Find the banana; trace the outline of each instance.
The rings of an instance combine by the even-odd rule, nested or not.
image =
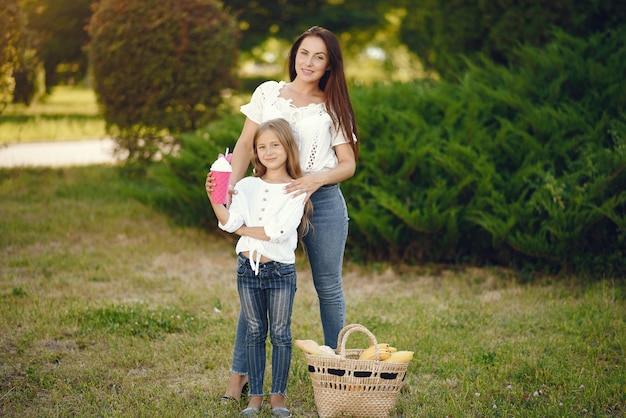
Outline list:
[[[359,355],[359,360],[376,360],[376,345],[372,345],[365,350]],[[391,354],[390,345],[385,343],[378,344],[379,356],[379,360],[384,360],[390,357]]]
[[[320,349],[320,347],[317,342],[316,342],[312,340],[295,340],[294,343],[296,346],[305,352],[309,354],[317,354]]]
[[[404,351],[398,351],[391,353],[391,355],[386,359],[383,361],[390,362],[395,362],[399,363],[410,362],[414,356],[414,352],[412,351],[406,351],[402,350]]]
[[[394,347],[387,343],[379,343],[379,347],[387,348],[391,353],[396,352],[399,350],[395,347]]]

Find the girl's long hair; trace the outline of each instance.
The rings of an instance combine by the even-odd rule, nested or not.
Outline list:
[[[295,61],[299,47],[305,38],[311,36],[316,36],[323,40],[327,49],[330,68],[319,81],[319,87],[324,92],[326,108],[337,128],[341,129],[346,139],[350,142],[356,158],[358,158],[358,144],[356,140],[358,133],[354,111],[350,99],[344,72],[344,67],[342,54],[338,39],[331,31],[315,25],[299,36],[290,49],[288,61],[290,81],[293,81],[296,77]]]
[[[252,161],[255,177],[261,177],[266,174],[267,169],[261,162],[258,156],[257,149],[257,142],[259,137],[264,133],[268,131],[274,132],[277,138],[287,153],[286,168],[287,173],[291,178],[296,179],[304,176],[299,160],[299,153],[297,144],[289,123],[285,119],[279,118],[266,121],[259,125],[255,133],[253,141],[253,157]],[[301,236],[307,233],[311,227],[310,216],[312,212],[312,204],[309,198],[305,203],[304,215],[300,224],[299,231]]]

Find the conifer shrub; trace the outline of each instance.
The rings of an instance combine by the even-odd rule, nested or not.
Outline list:
[[[129,161],[149,160],[164,150],[175,148],[179,133],[195,131],[216,117],[222,98],[223,90],[237,85],[232,72],[237,60],[239,33],[235,20],[223,10],[223,4],[215,0],[103,0],[97,2],[89,26],[90,42],[89,53],[92,62],[94,86],[109,133],[117,139],[120,148],[129,152]]]
[[[571,273],[598,276],[626,276],[626,87],[621,78],[626,72],[626,27],[584,41],[558,33],[555,41],[545,48],[521,47],[517,52],[521,66],[508,69],[488,62],[465,73],[458,83],[420,81],[351,88],[360,134],[360,155],[355,176],[341,184],[351,219],[347,254],[352,260],[362,262],[385,261],[409,263],[454,263],[510,266],[521,270]],[[167,159],[160,176],[168,181],[169,198],[162,203],[181,219],[202,225],[215,223],[204,189],[205,174],[217,153],[235,145],[244,117],[237,115],[210,124],[208,130],[184,137],[182,154]]]
[[[375,257],[412,262],[476,262],[594,274],[626,275],[626,89],[621,77],[626,72],[626,32],[624,27],[584,41],[560,33],[547,48],[522,47],[517,52],[521,65],[516,68],[505,68],[486,61],[465,74],[458,85],[418,83],[377,87],[359,90],[354,99],[362,135],[360,160],[356,177],[343,185],[353,221],[349,250],[366,260]]]
[[[164,156],[163,164],[158,164],[151,168],[151,177],[155,178],[161,186],[152,198],[155,204],[177,222],[184,225],[198,225],[204,227],[216,227],[217,221],[213,214],[205,188],[205,180],[211,165],[220,153],[225,153],[227,147],[231,153],[241,131],[245,118],[240,114],[225,114],[205,127],[194,132],[184,133],[180,135],[182,147],[177,153]]]

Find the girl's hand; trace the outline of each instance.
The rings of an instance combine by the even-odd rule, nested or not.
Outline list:
[[[207,173],[207,177],[205,183],[205,187],[207,194],[207,195],[211,200],[211,196],[215,188],[215,181],[210,171]],[[229,207],[232,199],[232,195],[237,193],[233,185],[229,185],[229,187],[226,207]]]
[[[207,194],[207,195],[210,199],[215,187],[215,182],[213,178],[212,174],[210,171],[207,173],[207,177],[205,183],[205,187]]]

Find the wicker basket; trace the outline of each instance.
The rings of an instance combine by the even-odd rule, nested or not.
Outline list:
[[[367,335],[371,344],[378,344],[375,336],[363,326],[358,324],[351,324],[342,329],[338,337],[337,352],[339,358],[328,357],[305,354],[313,386],[315,403],[318,414],[321,418],[332,417],[387,417],[395,405],[397,396],[400,391],[409,363],[397,363],[372,360],[357,360],[363,349],[345,349],[347,339],[352,332],[359,331]],[[379,358],[378,349],[375,358]]]

